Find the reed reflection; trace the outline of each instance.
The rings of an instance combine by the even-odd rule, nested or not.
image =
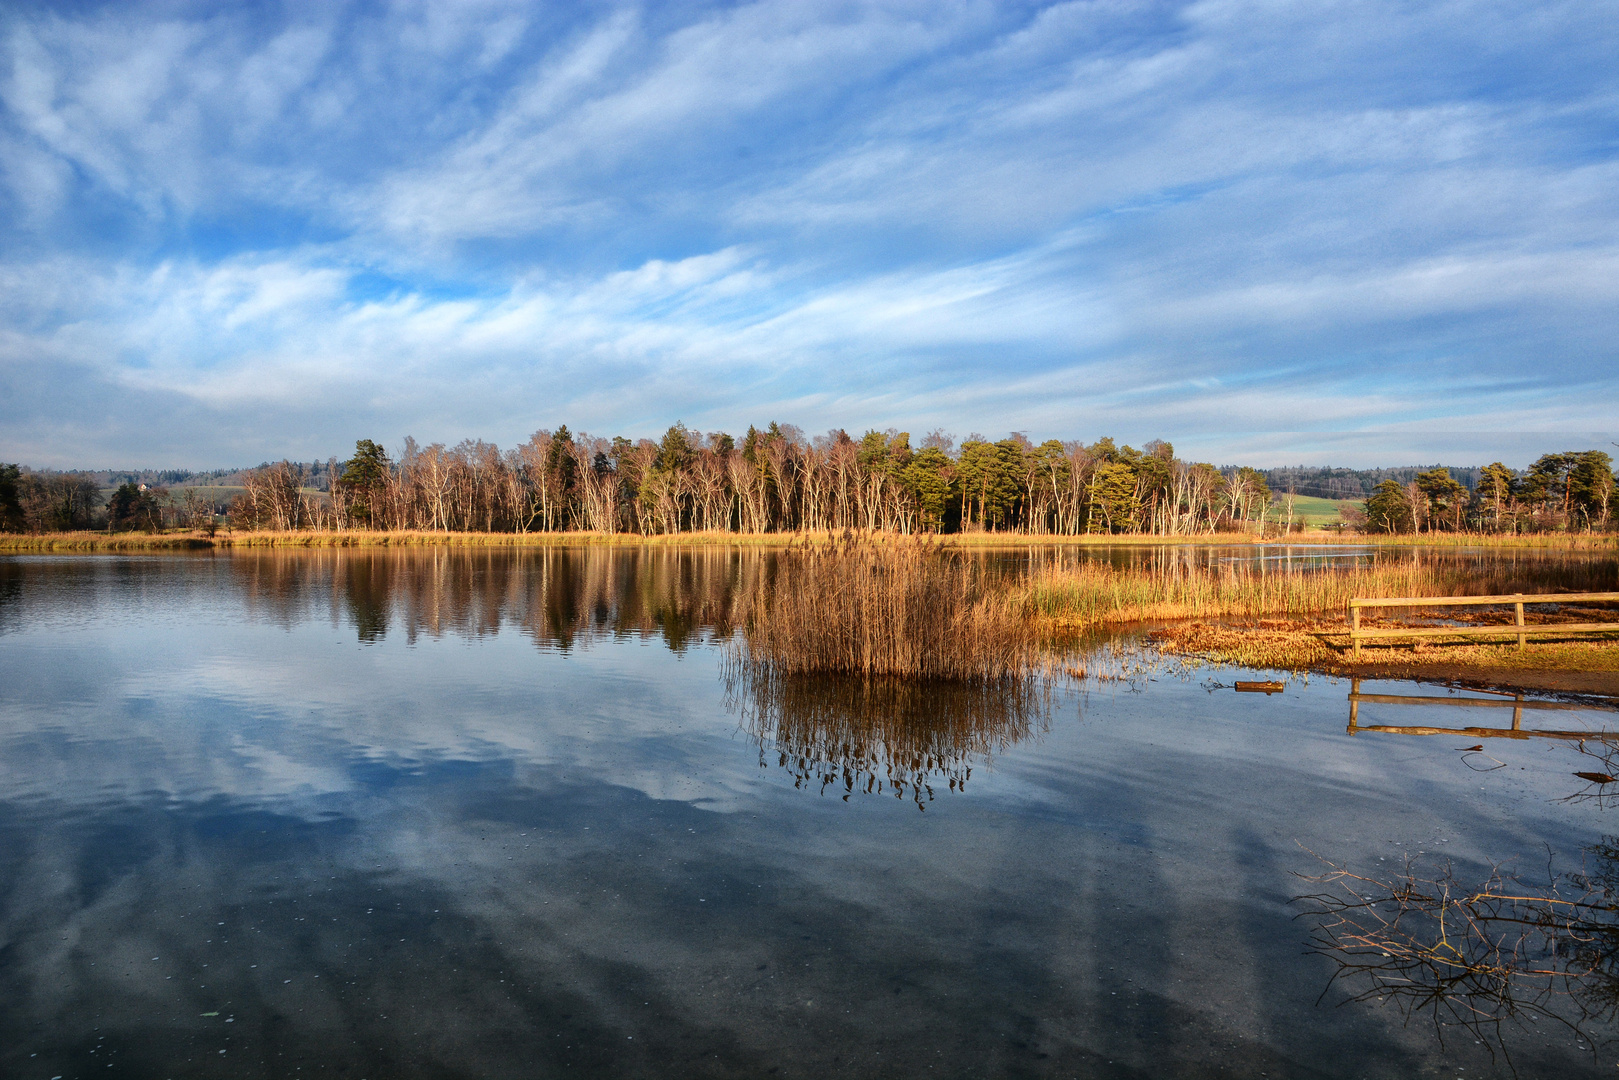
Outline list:
[[[920,811],[942,791],[963,791],[973,772],[1015,743],[1044,733],[1049,726],[1051,690],[1042,679],[975,683],[881,677],[784,675],[764,667],[734,660],[725,667],[727,703],[741,718],[742,729],[758,742],[760,768],[780,767],[792,776],[795,788],[842,796],[886,794],[912,800]]]

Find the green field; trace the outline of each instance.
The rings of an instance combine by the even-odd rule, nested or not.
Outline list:
[[[1339,500],[1317,497],[1297,496],[1294,505],[1295,522],[1301,522],[1307,527],[1317,528],[1330,524],[1338,523],[1342,520],[1341,511],[1349,507],[1360,508],[1361,500]],[[1274,521],[1282,521],[1284,516],[1279,504],[1273,504],[1267,519]]]

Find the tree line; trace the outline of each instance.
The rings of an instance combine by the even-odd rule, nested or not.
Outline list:
[[[214,528],[221,510],[230,527],[244,529],[365,529],[509,532],[587,531],[662,534],[715,530],[745,533],[858,529],[903,532],[1137,533],[1172,535],[1292,529],[1294,491],[1275,491],[1261,470],[1181,460],[1167,441],[1153,440],[1138,450],[1113,440],[1033,442],[1016,433],[995,442],[974,434],[960,444],[937,430],[913,445],[908,432],[870,430],[857,439],[838,429],[811,438],[791,425],[773,423],[737,439],[723,432],[699,433],[676,423],[658,440],[597,437],[563,427],[538,430],[522,445],[505,450],[481,440],[423,445],[408,437],[396,457],[364,438],[349,459],[302,464],[285,461],[227,474],[243,492],[225,507],[202,497],[194,487],[165,488],[127,480],[105,497],[95,474],[37,472],[0,464],[0,530],[39,532],[91,529]],[[1498,463],[1473,471],[1438,468],[1383,480],[1358,508],[1344,512],[1347,526],[1366,532],[1607,530],[1611,525],[1615,482],[1610,455],[1592,450],[1545,455],[1521,474]],[[1471,488],[1456,475],[1479,477]]]
[[[191,487],[172,494],[168,488],[125,480],[104,497],[104,489],[94,473],[31,471],[14,464],[0,464],[0,532],[48,533],[97,529],[158,531],[172,526],[212,530],[216,524],[216,510],[223,510]]]
[[[1419,474],[1404,484],[1392,479],[1382,481],[1349,523],[1371,533],[1402,533],[1466,530],[1499,533],[1575,531],[1607,531],[1613,522],[1616,482],[1611,455],[1601,451],[1546,453],[1520,475],[1499,462],[1481,468],[1477,484],[1471,491],[1441,467]]]
[[[1257,470],[1182,461],[1167,442],[1155,440],[1138,450],[1105,437],[1091,444],[1053,440],[1035,444],[1018,433],[994,442],[975,435],[956,446],[950,437],[935,431],[914,445],[908,432],[872,430],[857,439],[838,429],[812,438],[790,425],[774,423],[763,429],[750,427],[740,440],[724,432],[699,433],[676,423],[658,440],[597,437],[562,426],[505,451],[481,440],[423,446],[408,438],[395,460],[372,440],[359,440],[353,457],[332,467],[329,494],[312,493],[303,467],[286,462],[261,468],[245,479],[247,490],[231,509],[232,524],[246,529],[356,528],[512,532],[582,531],[663,534],[715,530],[745,533],[858,529],[902,532],[1147,533],[1171,535],[1262,529],[1272,493]]]

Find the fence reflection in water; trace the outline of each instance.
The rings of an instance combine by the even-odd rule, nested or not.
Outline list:
[[[1388,1003],[1410,1018],[1425,1013],[1443,1040],[1446,1028],[1463,1028],[1511,1065],[1509,1027],[1538,1042],[1555,1026],[1589,1047],[1592,1033],[1611,1024],[1619,1007],[1619,843],[1609,837],[1585,849],[1578,869],[1553,869],[1551,852],[1544,873],[1521,876],[1497,863],[1475,881],[1458,876],[1449,859],[1408,857],[1403,871],[1391,877],[1358,873],[1330,861],[1320,875],[1301,875],[1319,890],[1294,899],[1314,921],[1312,951],[1331,960],[1352,1001]],[[1361,693],[1361,679],[1351,680],[1348,734],[1448,735],[1470,738],[1573,740],[1577,752],[1609,766],[1619,752],[1611,705],[1530,699],[1524,695],[1474,691],[1478,696]],[[1510,727],[1360,724],[1362,705],[1511,709]],[[1601,726],[1578,730],[1524,727],[1524,712],[1604,713]],[[1606,771],[1573,773],[1588,785],[1563,801],[1594,799],[1605,806],[1616,778]],[[1481,746],[1457,747],[1468,767],[1483,773],[1506,767],[1500,760],[1483,769],[1469,763]]]
[[[1484,738],[1544,738],[1579,740],[1619,738],[1619,730],[1552,730],[1522,727],[1524,710],[1553,710],[1587,712],[1603,707],[1589,704],[1530,699],[1521,694],[1480,697],[1421,695],[1365,694],[1360,692],[1361,679],[1355,677],[1351,682],[1347,733],[1351,735],[1366,732],[1412,735],[1453,735]],[[1511,727],[1461,727],[1366,725],[1360,723],[1361,704],[1408,706],[1452,706],[1482,708],[1512,709]]]

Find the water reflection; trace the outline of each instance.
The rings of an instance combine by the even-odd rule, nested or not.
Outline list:
[[[1361,692],[1362,679],[1352,678],[1349,697],[1349,718],[1347,733],[1353,736],[1362,732],[1423,736],[1446,735],[1486,738],[1586,740],[1596,738],[1619,738],[1619,731],[1608,731],[1601,729],[1555,730],[1523,727],[1524,710],[1553,710],[1585,713],[1613,711],[1589,704],[1526,698],[1522,693],[1472,697],[1463,696],[1367,694]],[[1360,723],[1360,707],[1364,704],[1427,707],[1454,707],[1512,709],[1510,727],[1470,726],[1466,727],[1366,724]],[[1492,693],[1487,691],[1473,691],[1479,694]]]
[[[396,631],[413,643],[418,635],[480,638],[513,627],[543,645],[569,650],[597,637],[658,636],[677,653],[695,642],[729,636],[738,583],[758,560],[741,551],[718,549],[543,549],[525,550],[428,548],[413,550],[291,552],[271,551],[229,556],[231,572],[253,608],[269,619],[295,621],[325,600],[335,621],[348,621],[361,642],[375,642]]]
[[[1093,688],[1080,724],[1070,702],[850,684],[725,684],[716,668],[735,590],[769,555],[709,551],[348,551],[0,560],[0,1075],[657,1076],[1260,1076],[1404,1077],[1489,1068],[1470,1038],[1437,1050],[1381,1008],[1316,1008],[1328,962],[1301,954],[1308,927],[1294,920],[1299,843],[1360,866],[1398,839],[1422,847],[1441,829],[1464,880],[1482,881],[1489,853],[1576,852],[1614,829],[1591,803],[1568,803],[1571,745],[1496,739],[1490,749],[1519,768],[1468,773],[1443,739],[1344,738],[1341,691],[1318,679],[1274,699],[1219,695],[1170,677]],[[1600,1075],[1567,1039],[1525,1051],[1525,1075]]]
[[[1571,1034],[1581,1050],[1595,1046],[1590,1029],[1619,1015],[1619,842],[1610,836],[1585,849],[1581,869],[1559,872],[1550,868],[1537,880],[1495,867],[1480,880],[1461,880],[1449,862],[1423,867],[1411,860],[1396,877],[1369,877],[1329,863],[1327,872],[1308,879],[1322,891],[1295,898],[1316,922],[1311,949],[1335,964],[1334,982],[1344,981],[1354,1001],[1392,1005],[1408,1020],[1421,1015],[1432,1022],[1442,1042],[1448,1029],[1463,1029],[1512,1062],[1508,1027],[1529,1035]]]
[[[1579,1049],[1594,1048],[1592,1033],[1619,1013],[1619,841],[1609,836],[1583,848],[1579,869],[1557,870],[1549,847],[1543,873],[1523,875],[1497,864],[1475,879],[1461,877],[1449,860],[1407,855],[1402,870],[1392,877],[1328,862],[1326,873],[1305,876],[1319,891],[1294,898],[1315,922],[1311,948],[1334,964],[1333,984],[1344,983],[1352,1001],[1394,1006],[1406,1019],[1425,1017],[1443,1042],[1447,1030],[1463,1029],[1512,1067],[1512,1047],[1522,1036],[1572,1038]],[[1571,774],[1583,786],[1560,801],[1607,809],[1619,792],[1619,731],[1613,731],[1613,708],[1485,691],[1461,695],[1362,693],[1360,679],[1350,681],[1348,734],[1448,735],[1463,739],[1552,740],[1572,743],[1584,767]],[[1361,707],[1512,710],[1508,726],[1449,726],[1362,724]],[[1524,725],[1525,711],[1595,714],[1593,727],[1550,729]],[[1490,773],[1509,768],[1482,744],[1451,747],[1471,772]]]
[[[975,764],[986,765],[993,755],[1046,729],[1049,722],[1050,690],[1027,681],[974,685],[881,678],[790,676],[735,662],[726,671],[727,704],[741,715],[743,728],[758,742],[760,768],[768,768],[770,760],[793,776],[795,788],[837,793],[846,801],[854,794],[887,794],[912,800],[920,811],[942,791],[964,791]]]
[[[223,586],[239,593],[249,617],[287,627],[323,617],[351,628],[358,642],[374,644],[393,634],[478,638],[514,628],[544,646],[570,650],[597,638],[659,637],[673,650],[730,635],[737,592],[746,579],[767,569],[775,553],[745,548],[426,548],[250,549],[187,554],[121,555],[96,558],[33,556],[0,558],[0,634],[22,625],[92,614],[104,618],[108,599],[136,594],[157,602],[181,584]],[[1250,544],[1125,547],[1058,547],[971,551],[1008,572],[1089,562],[1172,573],[1211,567],[1247,567],[1258,573],[1305,573],[1350,561],[1441,566],[1467,572],[1481,591],[1619,590],[1619,560],[1587,553],[1528,550],[1482,551],[1386,547],[1344,550],[1340,547]]]

